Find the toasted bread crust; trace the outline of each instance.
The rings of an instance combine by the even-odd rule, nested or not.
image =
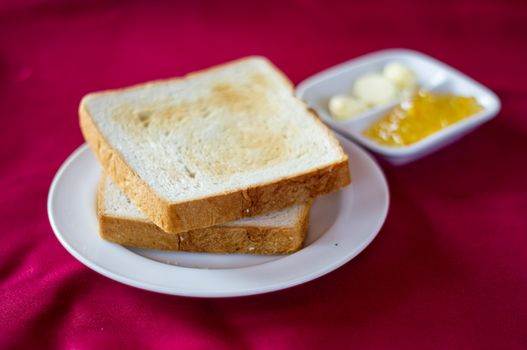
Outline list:
[[[161,79],[150,80],[150,81],[138,83],[124,87],[104,90],[99,91],[87,94],[86,96],[97,95],[122,91],[128,91],[136,89],[140,89],[151,85],[171,83],[171,82],[183,79],[187,79],[211,73],[222,69],[233,64],[240,63],[255,58],[259,58],[264,60],[272,67],[273,67],[284,83],[289,87],[291,91],[294,91],[294,86],[287,76],[270,61],[270,60],[263,56],[253,55],[214,65],[210,67],[195,71],[179,76]]]
[[[310,204],[303,209],[301,214],[302,220],[294,227],[264,227],[242,226],[218,226],[194,230],[177,234],[168,234],[152,223],[126,218],[109,216],[98,210],[100,234],[103,239],[116,243],[128,246],[150,249],[225,254],[235,253],[246,254],[286,254],[294,252],[302,248],[305,240],[308,225]],[[99,201],[101,201],[101,196],[99,191]]]
[[[200,228],[210,227],[249,216],[261,215],[268,212],[279,210],[296,203],[303,203],[317,196],[332,192],[351,183],[348,165],[348,156],[341,150],[342,156],[341,161],[303,174],[283,178],[273,182],[265,183],[249,188],[184,202],[171,202],[159,196],[125,161],[121,154],[111,146],[100,132],[90,115],[83,98],[79,108],[80,124],[83,135],[98,159],[105,172],[111,177],[113,181],[146,216],[164,231],[170,233],[178,233]],[[308,110],[311,117],[324,128],[329,136],[337,146],[338,142],[327,127],[321,122],[313,112]],[[187,77],[205,73],[223,66],[221,65],[187,75]],[[276,70],[291,89],[293,95],[293,86],[280,70]],[[146,84],[140,84],[130,88],[140,88]],[[104,94],[111,91],[95,93]]]

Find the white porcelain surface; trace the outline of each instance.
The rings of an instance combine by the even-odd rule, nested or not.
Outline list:
[[[381,155],[394,164],[402,164],[415,160],[433,152],[453,142],[495,116],[500,111],[500,102],[497,96],[487,88],[453,68],[431,57],[415,51],[402,49],[390,49],[376,52],[356,58],[325,70],[310,77],[299,84],[296,90],[297,95],[319,114],[322,120],[343,135],[355,141]],[[402,63],[411,68],[416,74],[421,88],[431,91],[451,92],[456,94],[475,97],[484,108],[482,112],[439,131],[412,145],[401,147],[393,147],[381,145],[362,135],[363,131],[374,121],[382,116],[396,105],[398,101],[367,111],[352,120],[342,122],[334,120],[330,115],[327,105],[330,98],[335,95],[350,93],[354,80],[364,73],[381,71],[383,66],[393,61]]]
[[[77,259],[90,268],[114,280],[143,289],[169,294],[202,297],[222,297],[258,294],[286,288],[314,279],[339,267],[360,253],[376,236],[386,217],[389,199],[387,184],[381,170],[368,154],[352,143],[339,137],[344,149],[350,157],[353,184],[335,193],[317,199],[311,213],[311,223],[306,247],[299,252],[286,256],[219,255],[176,252],[163,252],[139,249],[129,249],[119,245],[107,242],[99,238],[95,204],[96,189],[101,170],[92,153],[86,145],[79,147],[64,163],[53,180],[48,197],[48,213],[51,225],[59,241]]]

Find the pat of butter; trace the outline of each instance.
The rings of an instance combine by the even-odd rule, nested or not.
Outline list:
[[[383,76],[397,85],[398,89],[405,90],[415,89],[417,86],[417,79],[415,73],[411,69],[404,65],[396,62],[393,62],[386,65],[383,70]]]
[[[371,106],[376,106],[387,103],[395,99],[397,95],[397,90],[394,83],[380,74],[374,73],[371,73],[360,76],[355,83],[353,89],[353,95],[367,104]]]
[[[353,97],[344,95],[338,95],[331,98],[328,106],[330,112],[334,119],[342,121],[351,119],[363,112],[367,109],[367,105],[360,100]]]

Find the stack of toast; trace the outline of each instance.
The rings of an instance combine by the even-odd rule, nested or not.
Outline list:
[[[177,78],[151,82],[121,89],[91,93],[82,99],[79,110],[81,131],[100,163],[103,171],[97,197],[100,234],[103,239],[128,246],[153,249],[213,253],[280,254],[295,252],[304,245],[311,203],[315,197],[335,191],[350,183],[348,158],[331,132],[294,94],[293,84],[271,63],[263,57],[249,57]]]

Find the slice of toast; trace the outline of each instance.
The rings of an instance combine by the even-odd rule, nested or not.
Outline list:
[[[285,254],[295,252],[303,246],[307,230],[310,204],[297,204],[279,211],[242,219],[214,227],[204,228],[176,234],[166,233],[146,218],[112,182],[109,178],[103,175],[98,190],[97,200],[100,234],[102,238],[119,244],[150,249],[213,253],[274,254]]]
[[[348,158],[331,132],[294,94],[292,85],[277,68],[263,57],[249,57],[180,78],[143,84],[123,89],[90,94],[84,97],[79,108],[81,128],[85,138],[98,158],[104,170],[135,205],[152,221],[166,232],[174,233],[213,226],[248,216],[253,216],[282,209],[296,203],[303,203],[316,196],[334,191],[350,183]]]

